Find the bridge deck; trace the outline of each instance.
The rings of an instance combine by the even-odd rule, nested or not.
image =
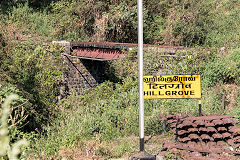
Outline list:
[[[71,51],[71,55],[84,59],[101,60],[101,61],[110,60],[114,60],[124,56],[124,54],[123,50],[126,50],[131,49],[138,46],[138,44],[130,43],[124,43],[104,42],[70,42]],[[186,49],[186,47],[176,46],[166,46],[156,45],[144,44],[144,48],[146,48],[150,47],[159,49],[160,48],[165,49],[165,52],[171,54],[173,54],[178,50]]]

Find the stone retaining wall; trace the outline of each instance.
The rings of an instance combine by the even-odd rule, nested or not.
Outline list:
[[[72,92],[72,91],[76,91],[79,95],[81,94],[87,89],[95,88],[96,86],[104,81],[104,70],[105,62],[99,61],[85,60],[77,58],[65,56],[63,56],[63,60],[66,67],[64,70],[63,75],[63,80],[64,86],[61,90],[61,94],[62,96],[66,96]]]

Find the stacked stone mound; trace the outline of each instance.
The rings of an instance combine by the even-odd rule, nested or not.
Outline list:
[[[188,151],[187,153],[184,153],[185,156],[191,159],[198,157],[198,159],[205,158],[203,159],[211,158],[215,158],[217,159],[221,158],[232,159],[236,159],[240,154],[239,149],[240,151],[240,128],[234,125],[239,122],[235,120],[229,115],[215,115],[196,117],[184,117],[177,115],[172,115],[167,117],[167,124],[174,130],[176,142],[169,142],[164,144],[163,149],[163,153],[167,151],[181,150]]]
[[[166,116],[166,126],[170,128],[171,130],[175,132],[176,130],[176,125],[179,120],[184,118],[182,115],[178,114],[174,115],[170,115]]]

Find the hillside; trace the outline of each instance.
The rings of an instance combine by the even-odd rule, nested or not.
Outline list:
[[[138,95],[137,62],[137,49],[128,51],[127,56],[119,60],[108,62],[105,74],[109,80],[102,83],[93,90],[87,90],[82,96],[72,92],[69,96],[59,100],[59,92],[62,85],[63,66],[61,56],[64,51],[63,47],[51,44],[42,46],[43,41],[53,41],[64,40],[69,41],[102,42],[107,41],[125,43],[137,43],[137,1],[123,0],[125,1],[111,0],[106,1],[96,0],[89,1],[67,0],[42,1],[38,0],[12,0],[0,2],[0,98],[1,104],[10,93],[18,94],[20,98],[11,105],[11,115],[9,119],[9,135],[11,144],[24,137],[31,143],[20,156],[29,159],[44,159],[48,158],[57,159],[65,157],[72,159],[104,159],[125,158],[130,156],[138,151]],[[165,59],[157,51],[149,50],[144,51],[144,74],[200,74],[202,79],[202,99],[203,113],[207,115],[212,114],[232,114],[236,120],[240,120],[240,51],[239,45],[240,41],[240,3],[236,0],[222,0],[198,1],[190,0],[178,1],[166,0],[162,1],[151,0],[144,2],[144,43],[187,47],[190,49],[177,52],[176,56],[185,56],[189,58]],[[145,130],[147,138],[146,147],[147,151],[157,155],[160,151],[164,141],[172,139],[173,132],[164,132],[162,127],[164,117],[169,114],[198,115],[197,100],[193,99],[157,99],[155,100],[145,100]],[[161,67],[163,63],[168,67]]]

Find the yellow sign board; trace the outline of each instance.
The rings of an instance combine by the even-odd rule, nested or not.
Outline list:
[[[157,76],[156,75],[152,76],[145,76],[143,77],[144,85],[144,99],[158,99],[177,98],[201,98],[201,82],[200,75],[161,75]]]

